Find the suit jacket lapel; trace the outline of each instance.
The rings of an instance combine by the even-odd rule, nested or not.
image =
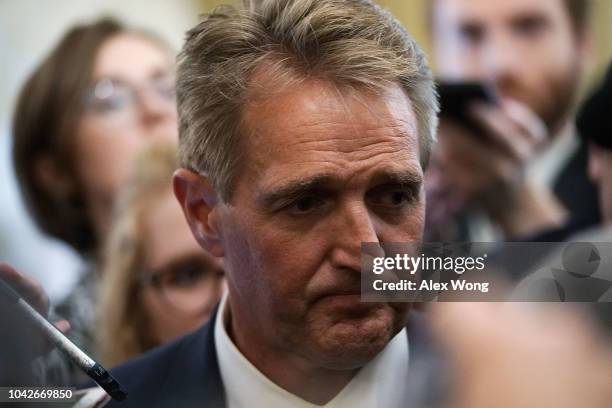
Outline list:
[[[220,408],[226,406],[225,393],[220,374],[214,339],[214,328],[218,310],[218,306],[213,313],[210,321],[193,336],[190,341],[184,344],[170,368],[162,389],[167,390],[159,405],[164,407],[207,408]]]

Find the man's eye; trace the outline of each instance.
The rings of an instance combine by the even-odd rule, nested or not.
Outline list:
[[[391,208],[399,208],[410,203],[414,200],[414,195],[412,192],[400,190],[396,190],[394,191],[389,191],[382,194],[378,198],[376,204],[386,207]]]
[[[313,196],[305,196],[298,199],[286,208],[291,214],[305,214],[310,212],[320,207],[324,204],[323,200],[317,197]]]
[[[532,17],[528,17],[515,22],[514,27],[517,33],[523,35],[527,37],[534,37],[545,31],[547,24],[546,20],[544,18]]]
[[[484,27],[476,24],[466,24],[460,28],[460,35],[462,39],[466,44],[473,45],[478,45],[484,40],[486,32]]]

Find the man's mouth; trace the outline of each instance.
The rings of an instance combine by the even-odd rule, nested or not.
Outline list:
[[[362,302],[361,299],[361,293],[360,289],[343,289],[341,290],[336,290],[328,292],[319,297],[316,303],[324,307],[340,311],[355,313],[362,313],[372,307],[372,303]]]
[[[334,298],[339,297],[361,297],[361,290],[360,286],[351,286],[349,287],[331,287],[327,289],[321,291],[315,299],[319,300],[330,297]]]

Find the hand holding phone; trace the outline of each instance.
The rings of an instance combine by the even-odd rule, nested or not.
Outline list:
[[[536,114],[526,105],[517,100],[496,94],[492,86],[485,83],[454,83],[440,82],[438,87],[442,111],[437,144],[433,152],[430,169],[440,176],[433,182],[426,184],[428,197],[453,197],[436,202],[428,202],[428,212],[436,205],[443,206],[436,212],[443,215],[439,219],[450,219],[466,208],[476,206],[485,210],[490,216],[494,224],[508,236],[530,235],[533,218],[543,220],[536,225],[555,226],[560,216],[559,211],[551,200],[541,199],[551,195],[543,192],[536,194],[524,194],[537,191],[527,185],[525,174],[528,166],[548,140],[546,127]],[[541,213],[551,213],[550,217],[542,217]]]
[[[472,131],[472,133],[481,135],[486,133],[473,117],[470,114],[470,106],[476,103],[493,106],[499,105],[499,99],[493,85],[485,82],[471,81],[462,82],[448,81],[438,81],[437,88],[440,104],[440,115],[456,122]]]

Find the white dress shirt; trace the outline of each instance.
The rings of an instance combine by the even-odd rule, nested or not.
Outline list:
[[[320,407],[288,392],[271,381],[249,362],[237,348],[226,331],[227,315],[227,292],[221,301],[214,330],[215,344],[221,376],[224,386],[229,408],[265,407],[275,408],[280,407],[313,408]],[[323,406],[327,408],[397,407],[405,405],[403,401],[408,372],[409,347],[406,329],[402,329],[389,343],[378,356],[362,368],[344,388],[330,401]]]

